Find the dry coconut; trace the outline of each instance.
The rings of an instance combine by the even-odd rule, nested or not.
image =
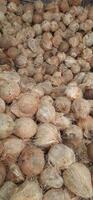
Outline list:
[[[66,89],[65,92],[66,96],[72,100],[76,99],[77,98],[82,97],[82,90],[74,83],[70,84],[69,84]]]
[[[35,176],[39,174],[40,174],[43,169],[45,164],[44,155],[43,151],[40,149],[34,146],[28,146],[26,147],[25,147],[20,156],[19,159],[18,163],[24,175],[29,176],[27,177]]]
[[[1,113],[5,112],[5,106],[6,106],[4,101],[1,97],[0,99],[0,113]]]
[[[93,142],[89,143],[87,146],[87,151],[88,157],[92,162],[93,160],[93,150],[92,152],[93,146]]]
[[[0,200],[82,200],[89,199],[93,200],[93,168],[92,170],[93,155],[92,151],[93,147],[93,58],[93,8],[92,4],[93,0],[61,0],[48,2],[48,4],[43,0],[39,0],[31,2],[31,0],[0,0],[0,140],[0,166],[1,172],[0,177]],[[86,3],[91,3],[91,7],[89,4]]]
[[[54,166],[58,169],[63,170],[67,168],[73,163],[75,162],[75,156],[74,151],[70,148],[63,144],[56,144],[50,148],[48,155],[48,163],[49,163]]]
[[[14,134],[19,137],[23,139],[27,138],[31,138],[36,134],[37,128],[37,123],[36,125],[35,121],[28,117],[22,117],[20,118],[15,121],[15,125]]]
[[[30,180],[28,181],[28,180],[26,181],[21,185],[19,187],[13,194],[11,198],[9,199],[12,200],[20,200],[18,199],[23,200],[33,200],[31,199],[36,200],[42,200],[43,195],[42,192],[42,191],[37,180]]]
[[[64,131],[63,135],[62,133],[62,139],[65,141],[63,142],[69,146],[77,148],[79,146],[80,146],[81,143],[83,139],[83,131],[82,130],[79,126],[73,125],[71,126],[65,130]]]
[[[39,126],[34,140],[34,144],[40,147],[46,148],[52,145],[52,144],[59,143],[61,140],[60,134],[57,129],[55,125],[48,123],[44,123]]]
[[[8,115],[4,113],[0,113],[0,139],[3,139],[9,137],[13,132],[14,126],[14,122],[12,118]]]
[[[40,182],[42,185],[44,189],[57,188],[61,188],[63,184],[63,178],[61,176],[60,171],[58,171],[55,167],[49,166],[47,166],[41,173],[40,178]]]
[[[40,103],[41,104],[45,104],[43,105],[47,104],[51,104],[52,105],[53,104],[53,100],[51,96],[46,95],[42,97]]]
[[[83,129],[82,130],[84,131],[84,136],[89,139],[93,138],[92,137],[93,127],[93,117],[89,116],[88,116],[84,119],[79,119],[78,124],[79,127]]]
[[[6,169],[3,163],[1,161],[0,164],[0,186],[3,184],[6,176]]]
[[[3,149],[3,144],[1,139],[0,144],[0,157],[2,155]]]
[[[53,107],[52,105],[48,103],[44,104],[45,103],[41,104],[38,110],[37,115],[37,120],[41,122],[47,122],[45,123],[53,122],[55,119],[55,114],[56,116],[55,111],[54,105]]]
[[[90,105],[88,101],[82,98],[78,99],[75,99],[73,102],[72,107],[74,114],[76,117],[76,118],[80,118],[84,119],[85,118],[89,115],[90,111]]]
[[[1,84],[0,87],[0,97],[7,103],[11,103],[15,98],[19,96],[20,92],[20,87],[19,86],[16,82],[10,81],[3,81],[5,82]]]
[[[44,93],[45,95],[49,95],[52,91],[52,86],[51,81],[46,80],[46,81],[43,82],[38,84],[42,89],[43,87]]]
[[[67,188],[76,195],[86,199],[89,198],[91,198],[93,196],[93,192],[91,180],[91,175],[89,170],[84,164],[76,162],[77,163],[74,163],[63,173],[64,183]]]
[[[2,156],[3,160],[10,162],[10,161],[14,161],[14,163],[17,159],[17,157],[18,157],[25,146],[25,145],[24,141],[20,139],[17,137],[12,137],[5,139],[3,142],[3,155]]]
[[[0,200],[10,200],[10,198],[13,194],[14,192],[17,188],[16,184],[15,184],[11,181],[6,181],[0,189]]]
[[[20,83],[20,77],[18,73],[14,71],[4,71],[0,73],[0,82],[3,81],[12,81],[18,83]]]
[[[69,127],[71,126],[71,119],[66,116],[64,116],[64,114],[59,112],[59,114],[57,111],[55,121],[54,123],[56,126],[58,130],[64,130]]]
[[[31,93],[39,98],[43,97],[44,96],[44,92],[43,88],[37,85],[33,87]]]
[[[55,107],[57,112],[62,112],[66,114],[67,113],[69,113],[71,105],[71,102],[67,97],[63,96],[65,97],[57,97],[55,101]]]
[[[62,189],[52,189],[48,191],[44,194],[44,196],[43,200],[48,200],[46,199],[51,200],[71,200],[70,196],[68,192]]]
[[[25,93],[21,95],[17,101],[13,102],[12,107],[11,105],[11,109],[12,113],[13,113],[18,117],[27,117],[25,116],[30,117],[32,117],[37,111],[39,102],[39,98],[34,95],[33,95],[30,93]]]
[[[6,179],[14,182],[15,183],[20,183],[24,181],[24,177],[19,167],[16,163],[11,163],[8,168],[8,170],[7,174]]]

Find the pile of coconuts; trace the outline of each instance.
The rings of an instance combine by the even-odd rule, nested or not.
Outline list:
[[[19,0],[0,0],[0,200],[89,200],[93,200],[93,6],[81,7],[81,0],[58,0],[45,4],[39,0],[32,3],[29,0],[25,5]]]

